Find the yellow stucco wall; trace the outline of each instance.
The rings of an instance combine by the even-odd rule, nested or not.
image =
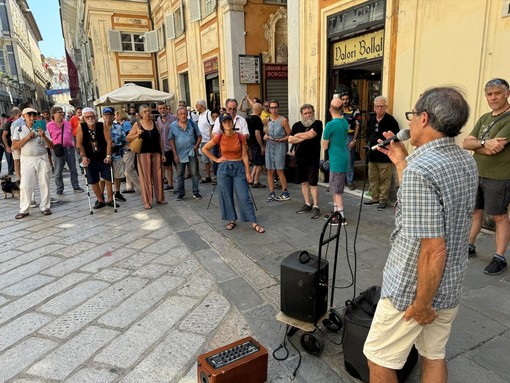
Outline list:
[[[479,116],[489,110],[483,92],[483,85],[494,76],[510,79],[508,40],[510,42],[510,17],[502,17],[502,0],[386,0],[384,53],[383,68],[381,75],[382,93],[390,99],[390,109],[402,128],[408,126],[403,113],[412,109],[416,100],[425,89],[432,86],[449,85],[459,86],[465,93],[466,98],[471,107],[471,118],[458,140],[459,144],[469,132]],[[318,0],[301,5],[301,47],[304,51],[300,73],[302,99],[318,104],[318,116],[325,116],[326,93],[329,70],[327,66],[327,16],[365,3],[357,0],[347,1]],[[317,57],[310,54],[313,50],[313,41],[305,37],[313,35],[314,23],[310,22],[314,16],[314,5],[320,15],[317,24],[320,29],[318,38]],[[319,75],[316,88],[308,86],[314,82],[308,80],[316,67]]]

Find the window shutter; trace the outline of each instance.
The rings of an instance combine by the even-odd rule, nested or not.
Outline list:
[[[181,30],[184,34],[185,29],[184,18],[185,20],[184,13],[183,1],[181,0],[180,5],[180,13],[181,17],[180,18]]]
[[[189,5],[190,21],[193,22],[201,20],[201,0],[189,0]]]
[[[120,31],[112,30],[108,30],[109,44],[110,51],[118,52],[122,51],[122,48],[121,35]]]
[[[158,44],[157,31],[147,31],[145,33],[144,46],[145,52],[149,52],[151,53],[156,52],[160,49],[158,49]]]
[[[166,28],[166,36],[167,40],[170,39],[174,39],[175,37],[175,32],[174,17],[173,13],[171,13],[165,18]]]

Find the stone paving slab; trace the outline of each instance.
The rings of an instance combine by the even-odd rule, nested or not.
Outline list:
[[[64,383],[110,383],[117,379],[118,375],[110,371],[105,369],[89,368],[85,368],[80,370],[73,375],[69,378],[64,381]]]
[[[139,317],[154,306],[170,292],[182,284],[184,280],[180,277],[165,275],[154,281],[145,287],[136,292],[131,296],[123,301],[120,305],[111,310],[97,321],[107,326],[123,328],[129,325]]]
[[[88,300],[81,305],[61,316],[51,323],[40,330],[39,333],[46,336],[55,337],[62,339],[66,339],[72,334],[84,328],[97,318],[122,302],[127,298],[141,289],[148,281],[138,278],[129,277],[104,290],[99,294]]]
[[[178,331],[172,331],[161,344],[156,347],[145,359],[124,378],[119,381],[125,383],[156,382],[169,382],[176,381],[182,377],[183,371],[187,371],[192,362],[205,341],[205,337],[203,336],[191,333],[185,333]]]
[[[44,379],[52,379],[62,381],[81,365],[95,354],[96,352],[107,344],[119,334],[115,331],[91,326],[85,329],[79,334],[51,353],[39,362],[32,366],[26,373],[40,377]]]
[[[2,274],[2,278],[0,280],[0,290],[8,286],[16,283],[24,279],[32,276],[52,266],[61,262],[61,258],[46,256],[19,267],[6,273]]]
[[[41,303],[47,299],[58,294],[77,283],[88,276],[86,274],[76,273],[72,273],[54,282],[47,285],[36,291],[22,297],[11,303],[0,308],[0,324],[1,324],[11,319],[29,309]]]
[[[0,294],[3,294],[11,296],[22,296],[32,291],[37,289],[54,280],[54,278],[47,276],[36,274],[25,279],[0,291]]]
[[[183,316],[195,306],[197,300],[185,297],[181,297],[173,296],[168,299],[118,337],[94,358],[95,361],[125,369],[131,368],[144,352],[148,349],[174,327]]]
[[[73,308],[84,302],[88,299],[97,294],[108,287],[110,284],[100,281],[87,281],[80,283],[71,289],[60,295],[52,299],[38,308],[37,310],[55,315],[61,315]]]
[[[57,343],[50,341],[50,340],[31,337],[8,350],[0,355],[0,381],[5,382],[12,378],[24,370],[29,366],[49,352],[57,346]]]
[[[0,352],[1,352],[40,328],[50,321],[52,320],[52,318],[41,314],[32,313],[28,313],[1,327],[0,328]]]

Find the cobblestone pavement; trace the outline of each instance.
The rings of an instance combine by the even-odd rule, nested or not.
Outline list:
[[[207,210],[212,185],[201,185],[202,200],[175,201],[175,196],[168,194],[169,204],[144,210],[138,193],[128,194],[116,213],[108,207],[89,213],[86,193],[73,193],[66,178],[66,192],[52,208],[53,214],[45,217],[34,207],[22,221],[13,219],[19,208],[18,199],[8,198],[0,202],[0,332],[0,380],[19,383],[54,382],[196,382],[196,359],[198,355],[249,335],[255,336],[271,353],[283,341],[285,326],[274,318],[279,308],[279,264],[293,250],[304,249],[317,253],[318,237],[324,221],[293,213],[302,205],[299,187],[291,184],[292,201],[265,203],[266,189],[253,190],[259,220],[268,232],[256,234],[248,223],[241,223],[232,231],[227,231],[219,216],[216,195]],[[485,276],[481,271],[492,255],[493,237],[484,233],[476,247],[480,256],[470,260],[461,309],[447,351],[450,369],[450,382],[510,382],[508,344],[510,320],[509,272],[493,277]],[[347,248],[352,263],[355,245],[357,256],[357,291],[380,282],[382,268],[388,252],[388,238],[393,226],[392,209],[382,212],[364,208],[357,228],[359,197],[355,192],[344,197],[348,222],[341,246]],[[297,352],[290,347],[290,358],[281,362],[269,357],[269,382],[353,382],[343,368],[341,335],[325,332],[325,350],[319,358],[302,351],[297,334],[292,341],[301,351],[302,361],[295,380],[290,379],[299,359]],[[348,285],[351,277],[344,249],[340,250],[336,285]],[[341,307],[353,294],[352,288],[335,291],[335,305]],[[331,197],[321,188],[321,209],[326,213]],[[411,381],[418,381],[415,373]]]

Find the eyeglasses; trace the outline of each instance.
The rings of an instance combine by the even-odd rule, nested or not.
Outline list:
[[[374,108],[377,109],[382,109],[386,108],[386,105],[375,105]]]
[[[419,111],[421,112],[415,111],[411,111],[409,112],[405,112],[405,116],[408,121],[411,121],[413,117],[413,115],[417,115],[421,114],[426,111]]]
[[[94,118],[96,117],[93,115],[88,115],[84,116],[85,119],[89,119]]]
[[[237,108],[227,108],[227,111],[237,111]]]
[[[280,107],[276,106],[270,106],[269,109],[277,109]]]
[[[498,78],[490,80],[486,83],[485,87],[488,87],[496,85],[503,85],[507,87],[507,89],[510,89],[509,83],[505,80],[503,79]]]

